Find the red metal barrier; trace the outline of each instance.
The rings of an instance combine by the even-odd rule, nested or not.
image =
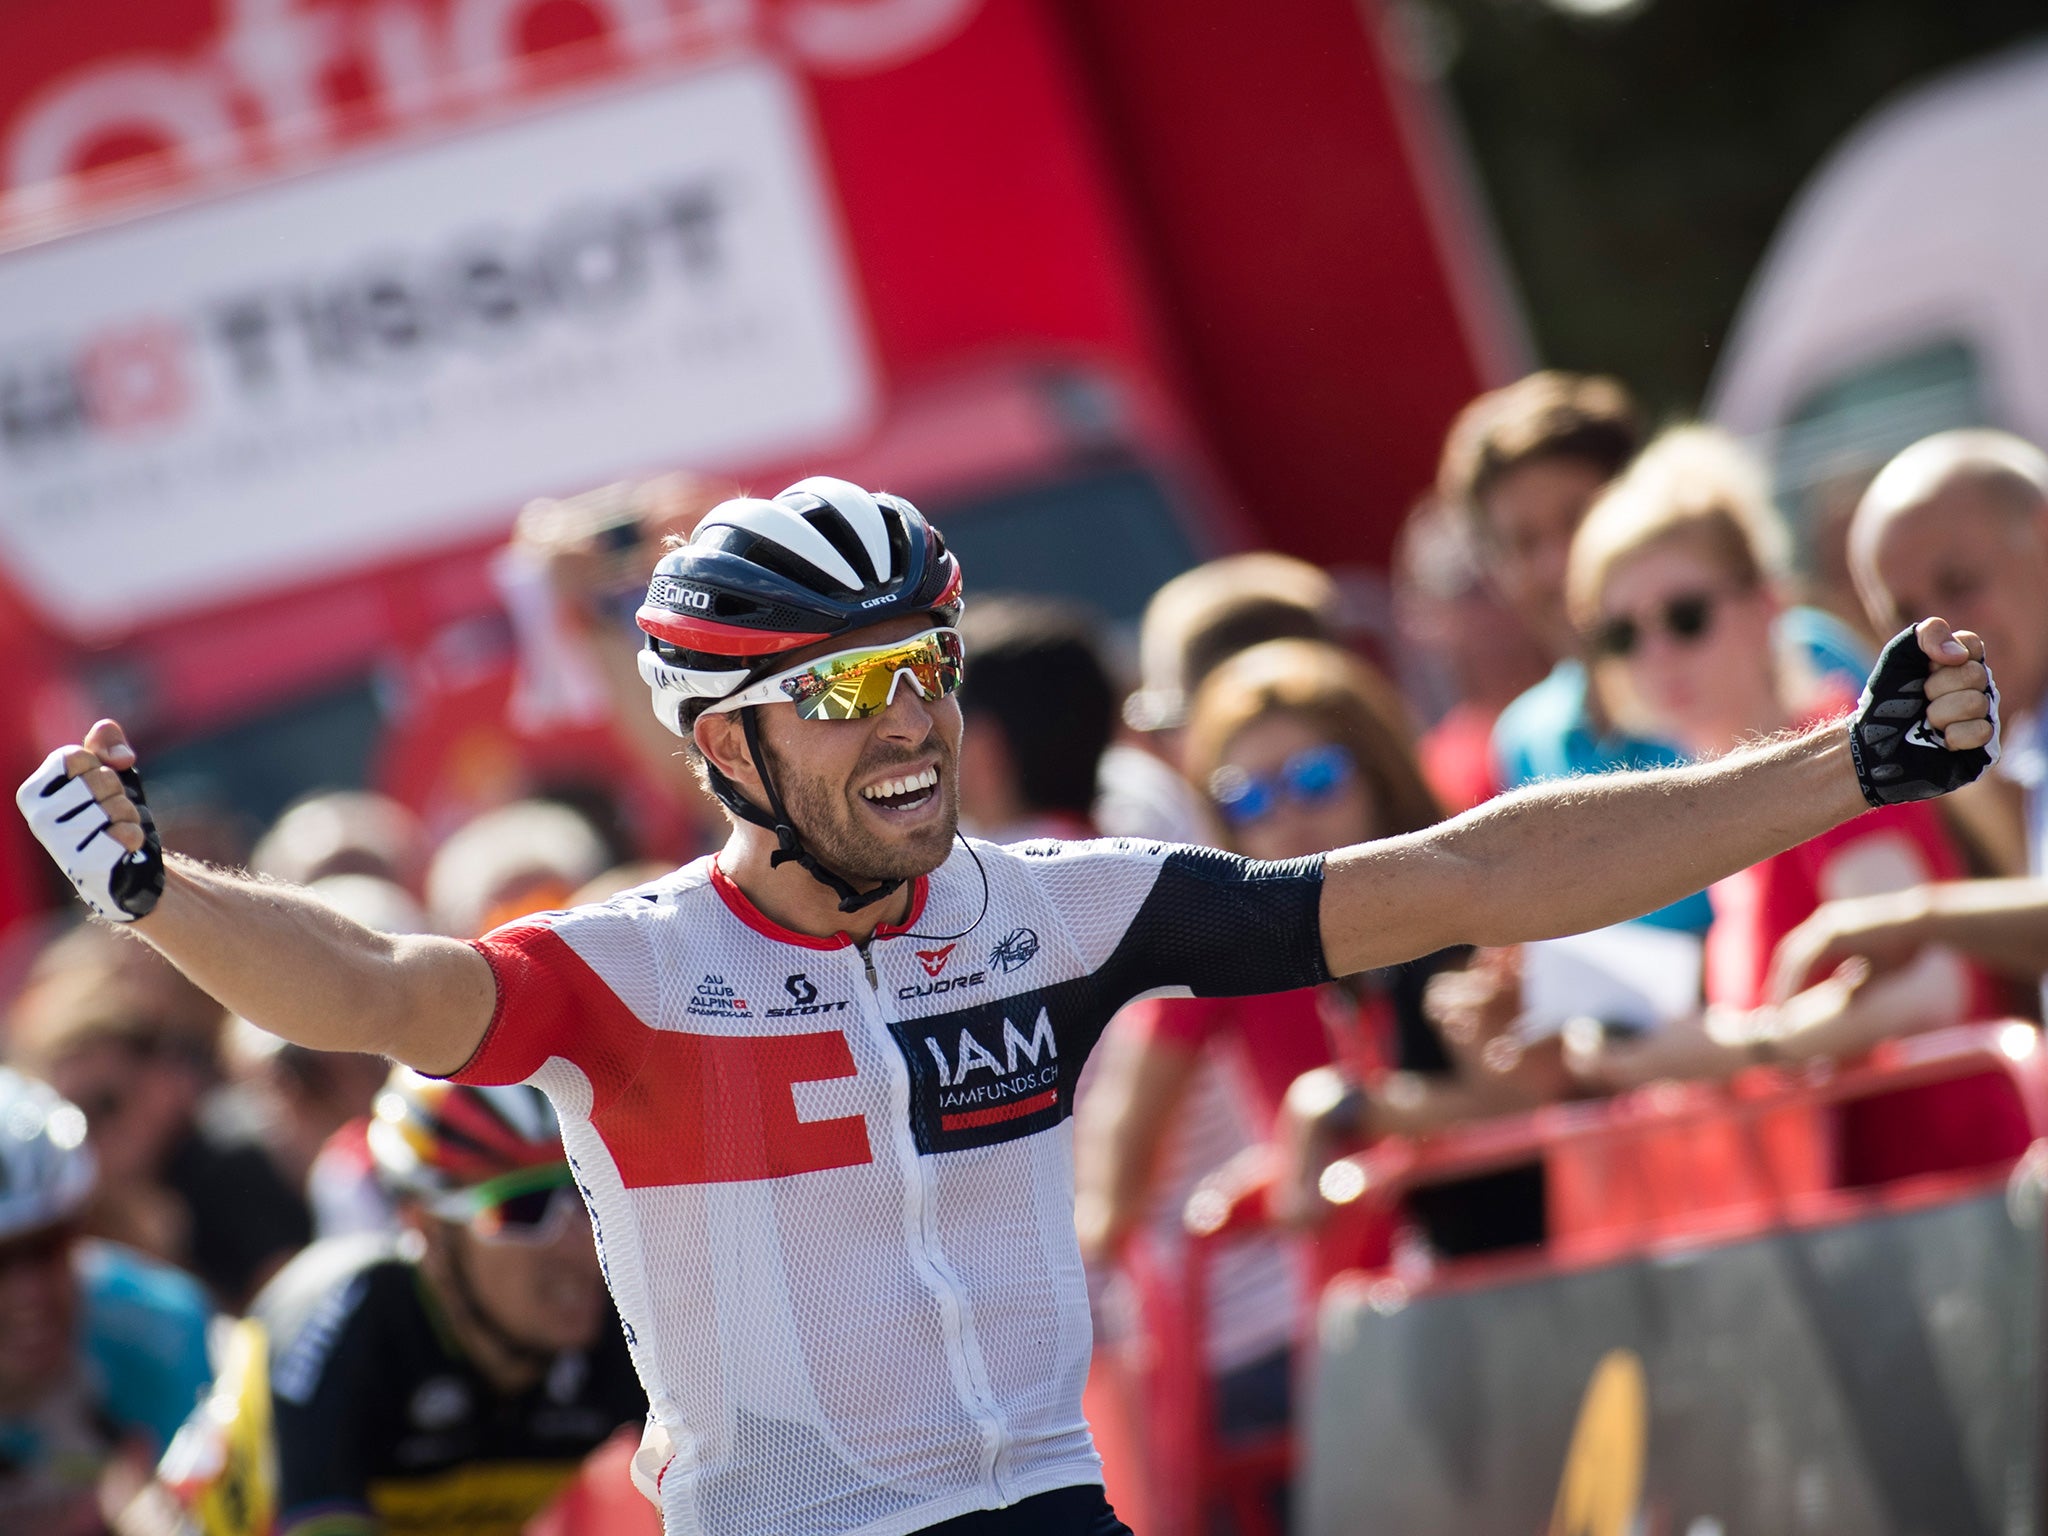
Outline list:
[[[2048,1131],[2048,1056],[2033,1025],[2016,1023],[1956,1027],[1887,1043],[1854,1066],[1752,1071],[1727,1084],[1660,1083],[1614,1099],[1558,1105],[1417,1141],[1387,1140],[1330,1166],[1321,1185],[1334,1204],[1395,1212],[1409,1191],[1539,1162],[1546,1172],[1549,1263],[1589,1262],[1674,1239],[1701,1240],[1749,1233],[1786,1221],[1819,1219],[1862,1201],[1925,1197],[1959,1181],[1977,1183],[1985,1168],[2008,1164]],[[1848,1189],[1835,1150],[1836,1116],[1847,1109],[1934,1087],[1979,1080],[1987,1087],[1988,1133],[1976,1153],[1887,1191]],[[1338,1255],[1346,1268],[1376,1268],[1372,1259]]]
[[[1939,1200],[2003,1172],[2035,1140],[2048,1136],[2048,1054],[2032,1024],[2010,1023],[1947,1029],[1888,1043],[1854,1066],[1752,1071],[1727,1084],[1665,1083],[1612,1099],[1558,1105],[1413,1141],[1389,1139],[1331,1165],[1322,1178],[1330,1215],[1315,1238],[1317,1280],[1370,1285],[1466,1284],[1518,1267],[1566,1268],[1605,1261],[1668,1243],[1727,1241],[1780,1225],[1838,1218],[1858,1207]],[[1160,1363],[1151,1402],[1151,1483],[1175,1490],[1160,1512],[1159,1536],[1197,1530],[1200,1508],[1219,1503],[1232,1509],[1247,1534],[1263,1529],[1263,1489],[1289,1473],[1286,1445],[1227,1448],[1217,1438],[1200,1334],[1208,1270],[1221,1246],[1269,1228],[1267,1197],[1275,1170],[1271,1162],[1244,1158],[1196,1190],[1185,1213],[1191,1243],[1179,1278],[1149,1272],[1143,1286],[1154,1353],[1182,1358]],[[1838,1149],[1840,1116],[1849,1107],[1979,1078],[2007,1108],[1974,1157],[1878,1188],[1846,1188]],[[1547,1238],[1544,1248],[1391,1271],[1404,1200],[1416,1190],[1533,1164],[1545,1170]]]

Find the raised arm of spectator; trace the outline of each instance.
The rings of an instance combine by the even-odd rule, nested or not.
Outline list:
[[[53,755],[19,791],[22,810],[100,914],[124,922],[233,1013],[279,1035],[311,1048],[385,1054],[425,1072],[447,1074],[466,1062],[485,1033],[495,1008],[495,984],[488,964],[468,945],[442,937],[385,935],[356,924],[303,890],[214,869],[173,855],[163,862],[161,891],[152,904],[131,894],[124,908],[117,893],[135,885],[107,866],[117,858],[108,840],[132,856],[154,846],[155,834],[121,774],[135,769],[136,755],[116,722],[102,719],[80,744]],[[78,845],[50,825],[82,829]]]
[[[1517,791],[1427,831],[1338,851],[1328,859],[1320,910],[1324,953],[1332,974],[1349,974],[1397,962],[1458,943],[1511,944],[1583,931],[1639,916],[1834,826],[1872,804],[1851,743],[1851,731],[1868,723],[1863,715],[1684,768],[1554,782]],[[1981,640],[1930,618],[1914,634],[1926,662],[1924,682],[1907,679],[1907,692],[1925,695],[1925,724],[1940,734],[1946,752],[1986,760],[1996,738]],[[1881,662],[1868,698],[1882,706],[1899,692],[1894,644]]]
[[[1929,947],[1946,948],[2019,979],[2033,980],[2048,969],[2048,881],[2036,879],[1932,883],[1897,892],[1826,902],[1781,941],[1772,962],[1770,992],[1775,1001],[1783,1002],[1827,977],[1847,960],[1863,957],[1879,975],[1907,963]]]
[[[1113,1262],[1149,1208],[1163,1147],[1201,1064],[1201,1047],[1162,1033],[1154,1022],[1165,1001],[1152,999],[1133,1004],[1106,1031],[1095,1070],[1095,1080],[1077,1105],[1075,1134],[1076,1224],[1085,1257],[1095,1263]]]

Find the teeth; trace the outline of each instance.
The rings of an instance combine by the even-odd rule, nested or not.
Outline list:
[[[935,786],[938,781],[936,768],[928,768],[913,776],[895,779],[867,787],[863,792],[864,797],[874,800],[896,797]]]

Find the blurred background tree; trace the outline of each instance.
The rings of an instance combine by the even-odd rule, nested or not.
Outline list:
[[[1738,305],[1777,224],[1812,171],[1873,108],[1953,67],[2031,38],[2048,38],[2048,10],[2035,0],[1400,0],[1387,16],[1416,72],[1441,79],[1457,111],[1542,362],[1622,374],[1658,412],[1697,409]]]

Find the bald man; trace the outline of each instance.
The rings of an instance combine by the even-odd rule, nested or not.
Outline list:
[[[1783,941],[1773,968],[1773,991],[1783,998],[1855,955],[1883,966],[1905,959],[1928,943],[1948,945],[2006,973],[2031,978],[2048,971],[2048,769],[2048,454],[2018,436],[1994,430],[1958,430],[1925,438],[1897,455],[1873,481],[1856,510],[1848,538],[1852,575],[1873,623],[1880,631],[1897,627],[1896,615],[1938,612],[1982,636],[1995,667],[2005,726],[2004,754],[1998,770],[2022,785],[2026,802],[2029,880],[1963,882],[1824,906]]]

